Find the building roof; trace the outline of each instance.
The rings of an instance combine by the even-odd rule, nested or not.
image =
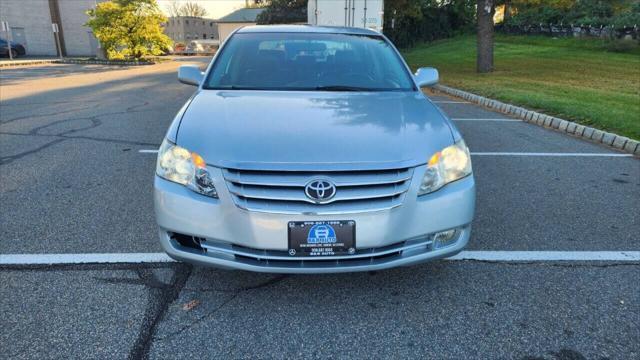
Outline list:
[[[265,10],[264,8],[244,8],[235,11],[217,20],[217,22],[222,23],[256,23],[257,16]]]
[[[320,26],[306,25],[257,25],[244,27],[238,30],[238,33],[325,33],[344,34],[371,35],[380,35],[380,33],[374,30],[364,28],[346,27]]]

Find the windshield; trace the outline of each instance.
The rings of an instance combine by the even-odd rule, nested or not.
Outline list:
[[[379,36],[370,36],[343,34],[311,33],[239,33],[232,36],[219,55],[203,87],[207,89],[291,90],[360,91],[405,91],[414,90],[414,86],[409,74],[397,53],[388,42]]]

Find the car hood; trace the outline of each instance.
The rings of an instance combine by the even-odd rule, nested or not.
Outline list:
[[[307,92],[202,90],[195,95],[183,116],[177,132],[177,144],[201,155],[211,166],[245,169],[292,169],[303,170],[374,169],[406,167],[424,164],[432,154],[453,143],[452,131],[448,122],[437,108],[419,92]]]

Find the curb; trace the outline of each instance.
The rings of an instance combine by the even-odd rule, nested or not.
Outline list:
[[[136,66],[149,65],[153,65],[156,63],[152,61],[119,61],[97,60],[86,60],[64,59],[63,60],[57,59],[52,59],[48,60],[20,61],[13,62],[9,61],[4,61],[0,62],[0,68],[7,67],[14,67],[56,63],[57,64],[83,64],[118,65]]]
[[[12,67],[25,66],[43,64],[49,64],[54,63],[61,60],[57,59],[44,59],[42,60],[36,60],[30,61],[26,60],[20,61],[0,61],[0,68],[5,67]]]
[[[55,61],[56,63],[73,64],[90,64],[113,65],[130,65],[134,66],[145,65],[152,65],[156,62],[144,61],[119,61],[97,60],[82,60],[66,59],[64,60],[59,60]]]
[[[514,116],[521,119],[526,122],[549,128],[597,143],[602,144],[640,157],[640,142],[623,136],[575,123],[570,121],[550,116],[513,105],[504,103],[491,99],[453,88],[442,85],[434,85],[433,89],[449,95],[455,96],[500,112]]]

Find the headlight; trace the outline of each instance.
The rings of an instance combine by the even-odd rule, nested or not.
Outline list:
[[[157,175],[170,181],[183,185],[196,192],[207,196],[217,198],[218,195],[213,183],[212,177],[207,169],[205,160],[199,155],[181,147],[173,144],[165,139],[160,148],[158,154],[156,170]]]
[[[472,172],[471,161],[469,151],[465,143],[462,140],[457,143],[446,148],[434,154],[429,161],[417,195],[421,195],[433,192],[439,189],[443,186],[449,183],[470,175]]]

